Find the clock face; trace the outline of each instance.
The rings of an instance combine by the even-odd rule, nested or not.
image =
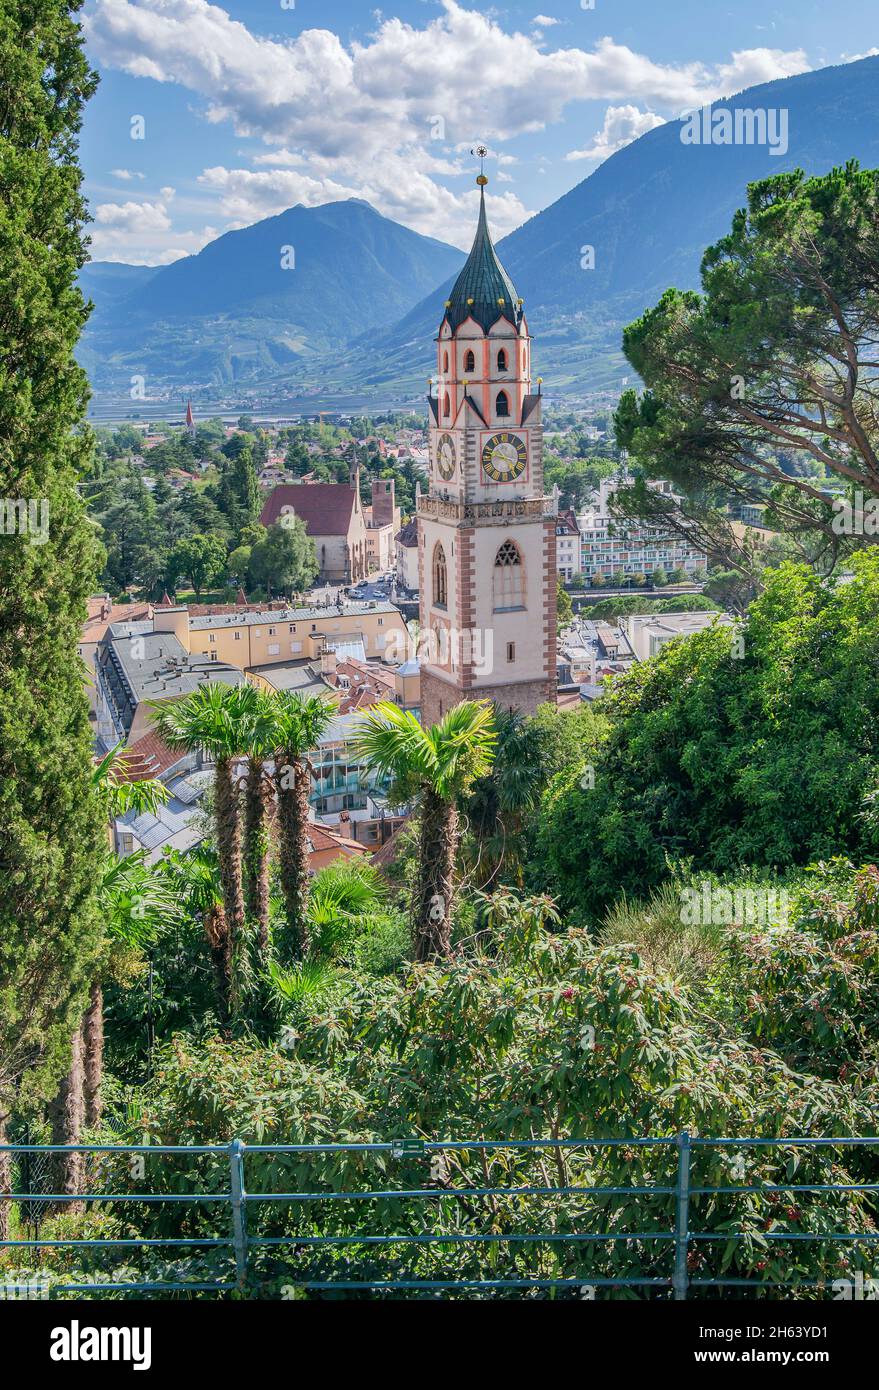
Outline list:
[[[443,479],[447,481],[451,480],[454,475],[456,467],[456,453],[454,441],[451,435],[447,433],[441,436],[437,448],[437,460],[439,471]]]
[[[484,446],[482,452],[482,463],[484,472],[495,482],[509,482],[519,477],[524,471],[527,465],[527,449],[524,441],[516,435],[508,432],[502,432],[491,437]]]

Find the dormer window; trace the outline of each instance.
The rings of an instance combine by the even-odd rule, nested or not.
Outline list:
[[[497,395],[495,409],[497,417],[508,417],[510,413],[509,406],[509,401],[506,392],[502,391]]]
[[[468,350],[465,355],[464,360],[464,371],[471,373],[475,371],[475,355],[472,350]]]
[[[498,372],[505,372],[508,370],[507,359],[507,354],[505,349],[501,348],[498,352],[497,361],[497,368]]]

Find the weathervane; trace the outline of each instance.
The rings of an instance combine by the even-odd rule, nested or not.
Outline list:
[[[471,154],[477,156],[480,161],[480,173],[477,178],[477,185],[484,186],[489,182],[484,173],[484,159],[488,157],[489,151],[485,145],[480,143],[471,149]]]

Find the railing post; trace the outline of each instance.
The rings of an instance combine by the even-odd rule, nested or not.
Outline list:
[[[236,1137],[230,1145],[230,1192],[232,1211],[233,1242],[236,1266],[237,1287],[241,1290],[245,1289],[247,1276],[247,1245],[246,1192],[244,1182],[244,1143]]]
[[[690,1168],[690,1134],[685,1131],[676,1136],[676,1145],[678,1153],[678,1165],[676,1189],[675,1228],[675,1265],[673,1278],[674,1300],[686,1300],[688,1288],[688,1243]]]

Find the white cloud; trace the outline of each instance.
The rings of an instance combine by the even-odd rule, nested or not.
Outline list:
[[[465,245],[471,231],[472,193],[449,194],[438,180],[465,172],[462,164],[444,157],[428,136],[439,115],[445,123],[444,147],[472,146],[475,130],[488,144],[539,131],[562,119],[572,103],[595,99],[674,109],[697,106],[751,83],[800,71],[808,66],[804,53],[762,48],[736,52],[725,65],[659,63],[605,36],[591,48],[563,47],[547,53],[534,33],[506,32],[496,14],[467,8],[460,0],[440,0],[443,13],[419,27],[379,15],[369,39],[347,43],[328,29],[308,28],[285,40],[257,35],[210,0],[96,0],[83,20],[93,54],[102,65],[161,82],[176,83],[202,99],[208,121],[229,122],[237,135],[257,138],[273,150],[255,171],[226,169],[219,188],[221,212],[237,222],[293,200],[314,203],[345,196],[363,196],[385,214],[419,230]],[[501,234],[529,213],[508,191],[492,198],[494,227]],[[215,186],[216,169],[202,175],[204,187]]]
[[[123,204],[113,203],[98,204],[95,210],[95,220],[100,227],[134,233],[169,230],[171,226],[164,204],[160,202],[143,202],[129,201]]]
[[[90,229],[92,258],[98,260],[121,261],[134,264],[166,264],[197,251],[219,234],[217,227],[208,224],[200,230],[174,231],[164,201],[131,201],[123,203],[99,203],[94,210],[94,223]]]
[[[570,102],[597,98],[638,100],[677,107],[702,104],[747,81],[787,75],[807,67],[804,53],[762,49],[734,53],[731,62],[713,69],[696,62],[674,65],[660,64],[605,36],[589,51],[571,46],[545,54],[528,34],[505,32],[493,16],[464,8],[457,0],[442,0],[443,14],[419,29],[396,18],[385,19],[367,42],[344,45],[335,32],[308,28],[286,43],[253,34],[209,0],[96,0],[94,12],[84,19],[92,46],[101,62],[136,75],[180,84],[205,98],[209,120],[230,120],[239,134],[259,136],[268,142],[290,143],[325,156],[368,155],[425,139],[432,115],[444,115],[449,141],[471,140],[474,128],[490,141],[540,129],[559,118]]]
[[[544,28],[560,24],[562,22],[560,19],[542,15],[537,15],[532,19],[531,24]]]
[[[392,157],[366,172],[351,167],[344,181],[291,168],[287,164],[256,170],[218,166],[204,170],[199,177],[200,186],[219,195],[220,210],[231,226],[244,226],[298,204],[310,207],[337,200],[356,197],[365,200],[384,215],[435,238],[469,248],[478,208],[478,191],[475,187],[453,194],[436,183],[405,158]],[[488,192],[486,202],[493,233],[499,238],[519,225],[533,214],[512,191],[498,194]]]
[[[122,181],[129,181],[135,179],[143,180],[145,176],[142,172],[123,169],[115,169],[111,170],[111,176]]]
[[[567,161],[589,160],[599,163],[648,131],[664,124],[664,120],[652,111],[642,111],[634,105],[609,106],[606,110],[602,129],[595,134],[591,145],[583,149],[569,152],[565,157]]]

